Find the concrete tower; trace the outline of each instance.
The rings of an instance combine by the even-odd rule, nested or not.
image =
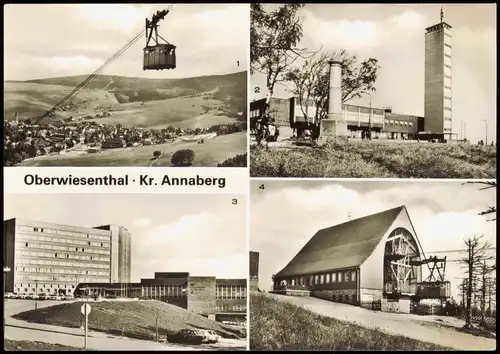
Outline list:
[[[438,134],[444,134],[444,138],[449,138],[452,131],[452,27],[448,24],[444,22],[444,14],[441,8],[440,17],[440,23],[426,28],[425,41],[425,125],[425,131]]]
[[[328,113],[327,118],[321,121],[320,136],[320,142],[325,142],[329,140],[342,139],[347,139],[348,134],[347,127],[347,123],[342,112],[342,73],[341,62],[332,60],[329,61],[330,69],[329,85],[328,108]]]

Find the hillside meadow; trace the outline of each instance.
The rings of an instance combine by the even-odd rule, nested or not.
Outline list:
[[[404,143],[406,144],[361,141],[363,142],[332,143],[319,147],[274,148],[256,145],[251,146],[250,157],[250,173],[252,177],[306,177],[316,178],[320,177],[343,178],[442,178],[485,179],[496,178],[496,147],[461,144]]]

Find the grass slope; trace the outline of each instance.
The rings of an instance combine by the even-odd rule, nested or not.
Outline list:
[[[4,350],[7,351],[89,351],[91,350],[80,348],[70,347],[62,345],[57,344],[53,344],[41,342],[27,341],[16,341],[5,339],[4,342]]]
[[[476,178],[487,179],[496,177],[496,147],[486,146],[412,143],[400,144],[392,143],[358,142],[350,142],[345,144],[330,144],[324,147],[287,149],[267,149],[257,146],[252,146],[250,162],[252,177],[322,177],[345,178],[389,178],[393,177],[406,178]]]
[[[94,115],[96,110],[126,111],[135,109],[145,112],[152,110],[147,114],[148,118],[155,118],[155,122],[141,125],[151,126],[170,122],[163,119],[168,115],[172,123],[200,114],[200,106],[212,102],[199,97],[206,92],[212,99],[215,104],[226,100],[231,96],[231,106],[240,111],[244,111],[246,106],[247,75],[244,71],[232,74],[176,79],[154,79],[99,75],[75,96],[72,101],[79,109],[79,113],[71,112],[57,112],[59,118],[74,115],[90,114]],[[44,114],[84,80],[86,76],[64,77],[25,81],[10,81],[4,82],[4,119],[13,120],[16,111],[22,119]],[[140,102],[168,101],[173,98],[196,98],[195,102],[180,103],[179,101],[169,102],[158,107],[154,105],[140,106]],[[183,114],[178,114],[186,108],[171,107],[172,104],[184,106],[188,104],[193,108]],[[128,125],[127,121],[118,123]],[[198,95],[198,97],[188,97],[191,95]],[[130,103],[136,104],[130,107]]]
[[[131,148],[103,150],[99,153],[89,154],[77,156],[65,155],[58,155],[41,157],[31,160],[24,161],[20,166],[66,166],[79,167],[102,166],[140,166],[145,167],[150,166],[154,151],[159,150],[163,152],[162,157],[153,165],[156,167],[167,167],[171,166],[170,160],[172,155],[178,150],[183,149],[192,149],[195,154],[195,158],[193,162],[193,167],[216,167],[218,163],[222,163],[226,159],[234,157],[247,151],[247,136],[246,132],[241,132],[221,136],[207,140],[202,145],[195,142],[178,142],[167,144],[144,146]]]
[[[163,336],[174,333],[184,328],[213,330],[225,338],[240,338],[239,333],[219,323],[176,306],[157,301],[150,301],[116,302],[99,302],[91,304],[92,310],[89,316],[89,329],[116,335],[122,335],[133,338],[149,340],[155,338],[156,332],[156,319],[158,314],[160,319],[159,324],[159,334]],[[81,315],[80,309],[82,304],[78,302],[74,302],[20,313],[12,317],[24,321],[73,328],[79,328]]]
[[[261,294],[255,293],[250,296],[250,350],[302,350],[306,351],[321,350],[381,350],[385,351],[396,350],[400,351],[405,350],[446,350],[446,348],[401,336],[394,336],[372,329],[368,329],[327,317],[318,315],[312,312],[294,305],[282,302]]]

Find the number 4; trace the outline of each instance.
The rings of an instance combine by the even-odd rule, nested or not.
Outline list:
[[[262,184],[259,186],[259,190],[260,189],[264,190],[265,188],[264,184]]]

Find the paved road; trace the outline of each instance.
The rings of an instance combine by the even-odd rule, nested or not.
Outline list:
[[[463,321],[442,316],[422,316],[406,314],[400,314],[366,310],[362,308],[345,304],[337,303],[309,297],[296,297],[272,294],[269,295],[279,300],[291,303],[322,315],[348,322],[355,323],[368,328],[376,328],[390,334],[397,335],[401,335],[426,342],[434,343],[438,345],[461,350],[496,350],[496,340],[475,336],[457,331],[454,327],[461,327],[464,323]]]
[[[34,309],[34,300],[7,300],[5,308],[6,323],[5,334],[5,338],[12,340],[27,340],[58,344],[74,347],[83,347],[84,343],[84,331],[81,329],[53,326],[42,324],[30,323],[14,319],[11,316],[18,313]],[[206,346],[201,347],[197,346],[193,347],[189,346],[132,339],[124,337],[117,337],[101,332],[89,331],[87,346],[90,349],[101,350],[209,350],[227,348],[232,348],[237,349],[246,347],[246,341],[242,340],[236,340],[224,339],[216,345]],[[40,301],[37,307],[42,308],[62,303],[55,301]]]

